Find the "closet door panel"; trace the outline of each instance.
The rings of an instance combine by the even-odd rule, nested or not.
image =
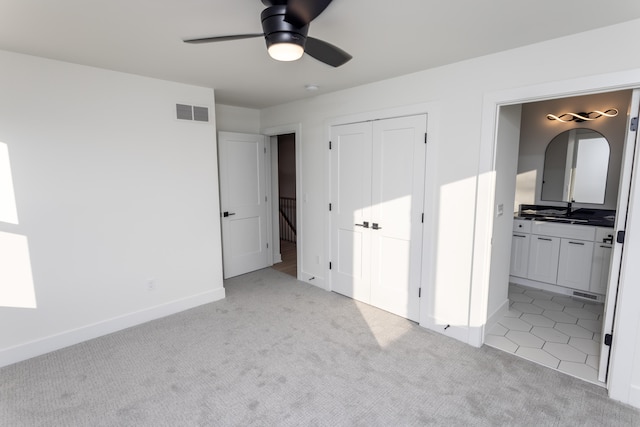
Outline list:
[[[371,303],[378,307],[412,320],[419,320],[419,292],[421,272],[422,220],[424,189],[424,179],[426,116],[414,116],[373,122],[372,179],[372,223],[378,224],[378,229],[371,228],[372,246]]]
[[[371,238],[369,229],[361,226],[371,218],[371,123],[357,123],[332,127],[331,136],[332,146],[331,153],[331,193],[332,197],[331,224],[332,290],[339,293],[370,304]]]

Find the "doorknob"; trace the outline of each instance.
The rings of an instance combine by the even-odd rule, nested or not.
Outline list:
[[[223,213],[223,217],[226,217],[231,216],[236,214],[232,212],[231,213],[226,211]]]
[[[380,226],[376,223],[373,223],[372,225],[372,229],[377,230],[383,229],[381,228],[383,227],[378,227]]]
[[[355,224],[355,226],[357,226],[365,228],[369,228],[369,223],[367,221],[363,221],[363,224]]]

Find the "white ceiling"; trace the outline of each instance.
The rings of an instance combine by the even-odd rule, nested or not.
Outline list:
[[[258,0],[0,0],[0,49],[18,52],[168,80],[215,88],[217,103],[254,108],[261,108],[409,73],[570,34],[640,18],[640,1],[570,0],[395,0],[386,2],[371,0],[336,0],[311,24],[309,35],[335,44],[353,55],[354,59],[342,67],[332,68],[307,56],[294,63],[280,63],[269,58],[261,38],[197,45],[184,44],[182,39],[220,35],[262,32],[259,15],[265,6]],[[313,93],[303,89],[306,84],[320,85],[320,91]],[[582,49],[588,56],[588,46],[567,46],[567,50]]]

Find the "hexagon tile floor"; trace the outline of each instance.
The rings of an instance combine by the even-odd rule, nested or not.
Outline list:
[[[603,303],[592,303],[567,296],[513,284],[509,284],[510,309],[485,335],[485,344],[508,352],[579,378],[592,383],[604,386],[597,378],[598,374],[603,307]]]

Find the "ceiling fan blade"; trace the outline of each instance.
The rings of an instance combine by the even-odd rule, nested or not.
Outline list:
[[[323,12],[332,1],[333,0],[289,0],[287,3],[287,8],[285,16],[285,21],[297,27],[302,27],[309,24],[314,19]]]
[[[311,37],[307,37],[305,47],[305,52],[314,58],[324,63],[334,67],[339,67],[352,59],[352,56],[341,49],[327,42]]]
[[[244,39],[261,37],[265,37],[263,33],[255,33],[253,34],[245,34],[237,35],[221,36],[200,38],[194,39],[190,39],[184,40],[185,43],[189,43],[194,44],[225,41]]]

